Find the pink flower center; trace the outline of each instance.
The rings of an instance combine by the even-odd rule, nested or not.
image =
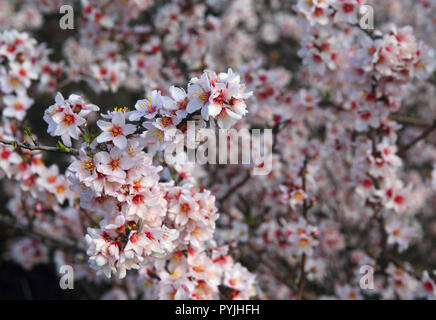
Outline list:
[[[179,110],[185,110],[187,108],[188,100],[185,98],[184,100],[177,102],[177,107],[178,105]]]
[[[218,96],[213,99],[216,104],[222,105],[224,103],[225,99],[223,94],[221,92],[219,96]]]
[[[346,3],[348,4],[344,4],[342,7],[344,12],[350,14],[348,13],[352,13],[354,10],[354,6],[352,4]]]
[[[316,54],[314,56],[313,54],[313,59],[315,63],[321,63],[322,61],[322,59],[320,55]]]
[[[7,160],[11,154],[12,153],[8,150],[2,150],[0,154],[0,157],[5,160]]]
[[[142,195],[135,195],[133,199],[132,198],[133,203],[135,203],[137,205],[144,203],[144,196]]]
[[[371,113],[368,111],[364,112],[363,111],[360,115],[361,119],[366,121],[370,119],[371,117]]]
[[[24,109],[24,108],[23,104],[20,103],[18,102],[14,104],[14,109],[18,111],[20,111]]]
[[[108,72],[107,68],[103,67],[101,67],[100,70],[100,74],[102,75],[106,75]]]
[[[394,202],[399,205],[403,204],[404,202],[404,197],[401,195],[396,195],[394,198]]]
[[[426,281],[423,286],[425,290],[429,292],[433,292],[434,288],[434,284],[433,286],[432,282],[428,281]]]
[[[113,171],[119,168],[120,166],[120,159],[118,158],[113,158],[109,161],[109,165]]]
[[[317,17],[318,17],[322,16],[324,12],[322,8],[317,7],[314,11],[314,15]]]
[[[23,77],[27,76],[27,71],[25,69],[21,68],[19,71],[19,75]]]
[[[187,203],[182,203],[180,206],[180,210],[184,213],[188,213],[190,210],[190,205]]]
[[[162,120],[162,124],[165,128],[166,127],[170,125],[173,124],[173,121],[171,117],[163,117]]]
[[[110,130],[110,131],[114,138],[115,137],[122,135],[123,132],[121,126],[117,125],[113,125],[111,129]]]
[[[65,124],[69,126],[75,123],[75,116],[72,114],[65,114],[63,120],[64,124]]]

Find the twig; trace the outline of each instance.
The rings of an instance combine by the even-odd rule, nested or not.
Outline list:
[[[273,142],[272,149],[273,153],[278,153],[278,150],[276,149],[278,140],[277,137],[281,130],[285,128],[285,127],[293,122],[291,121],[293,120],[289,119],[285,121],[284,122],[275,124],[273,128],[272,127],[273,138]]]
[[[60,248],[64,249],[68,249],[74,251],[78,253],[86,253],[86,248],[74,243],[68,242],[46,234],[40,232],[35,230],[32,230],[28,227],[8,220],[4,215],[0,215],[0,223],[8,227],[26,234],[27,235],[37,238],[41,240],[50,242]]]
[[[33,300],[31,290],[28,282],[26,278],[24,277],[20,279],[20,282],[22,289],[24,295],[26,300]]]
[[[303,297],[305,281],[305,271],[306,259],[306,255],[307,254],[303,253],[302,258],[300,265],[300,276],[298,286],[298,293],[297,300],[301,300]],[[306,173],[308,161],[307,156],[306,156],[304,160],[303,166],[300,173],[302,181],[302,188],[305,193],[306,193]],[[307,220],[307,215],[309,208],[309,206],[306,199],[303,202],[303,215],[306,220]]]
[[[410,125],[418,127],[427,128],[432,126],[432,123],[425,120],[418,119],[412,118],[406,116],[398,115],[390,115],[389,117],[390,119],[402,124]]]
[[[228,190],[226,194],[222,197],[217,200],[221,202],[227,200],[230,196],[232,194],[238,189],[246,183],[249,179],[251,175],[250,176],[250,172],[247,172],[247,173],[244,179],[243,179],[238,183],[234,185],[234,186],[229,189]]]
[[[39,145],[32,145],[25,143],[0,139],[0,143],[13,146],[14,147],[18,147],[23,149],[32,150],[30,151],[38,150],[52,152],[58,152],[76,155],[79,154],[79,150],[72,148],[67,148],[64,150],[60,149],[56,147],[47,146]]]
[[[404,146],[399,150],[398,155],[400,156],[404,156],[407,152],[409,150],[419,142],[422,140],[423,140],[430,136],[436,129],[436,120],[434,120],[432,125],[424,131],[423,131],[421,135],[420,135],[407,145]]]
[[[300,266],[300,276],[298,288],[299,288],[297,299],[298,300],[302,300],[304,291],[305,279],[305,272],[306,258],[306,254],[304,253],[303,252],[302,259]]]
[[[379,231],[382,237],[381,242],[381,249],[379,254],[376,260],[376,265],[381,267],[381,272],[384,273],[387,266],[388,262],[386,258],[387,250],[387,240],[388,236],[386,231],[385,228],[385,222],[383,217],[379,211],[375,214],[378,215],[377,219],[379,223]]]
[[[362,28],[361,28],[359,24],[350,24],[355,27],[356,27],[363,32],[369,36],[372,40],[376,40],[384,38],[383,37],[383,36],[375,30],[370,30]]]
[[[279,268],[280,265],[272,261],[278,258],[274,256],[270,257],[264,257],[263,252],[256,249],[256,248],[252,243],[248,243],[248,247],[247,248],[250,254],[251,254],[255,257],[255,261],[261,261],[262,263],[261,265],[266,267],[274,276],[277,280],[281,281],[288,286],[292,291],[297,289],[293,283],[291,282],[291,278],[289,274],[285,268]],[[252,266],[252,271],[256,271],[259,265],[255,263]]]

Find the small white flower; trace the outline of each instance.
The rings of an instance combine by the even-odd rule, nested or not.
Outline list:
[[[30,108],[34,101],[34,100],[30,98],[24,93],[20,93],[17,95],[7,95],[2,98],[7,107],[3,111],[3,115],[7,117],[12,117],[22,121],[26,115],[27,110]]]
[[[71,138],[78,139],[80,131],[78,127],[82,125],[86,122],[84,118],[74,113],[69,106],[64,106],[63,110],[53,115],[53,119],[57,126],[53,133],[56,136],[61,136],[63,142],[66,147],[72,147]]]
[[[135,105],[136,111],[131,111],[129,118],[130,121],[136,121],[143,117],[147,119],[153,119],[160,110],[162,106],[162,97],[159,91],[153,89],[151,96],[146,98],[147,99],[138,100]]]
[[[135,163],[127,154],[118,148],[115,147],[110,150],[110,153],[104,151],[100,152],[95,155],[94,159],[97,165],[97,169],[102,173],[107,176],[110,181],[116,181],[114,182],[124,183],[124,179],[126,178],[126,174],[125,170],[127,170],[133,167]]]
[[[97,125],[104,131],[97,137],[97,143],[102,143],[112,141],[115,146],[121,150],[125,149],[127,145],[127,136],[135,132],[136,128],[135,125],[125,123],[125,118],[123,113],[119,112],[114,112],[112,119],[112,122],[107,122],[101,120],[97,121]]]

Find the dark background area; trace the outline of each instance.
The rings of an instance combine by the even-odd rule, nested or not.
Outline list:
[[[3,258],[0,262],[0,299],[22,299],[26,300],[43,299],[58,299],[63,300],[80,299],[81,295],[80,290],[62,290],[59,286],[59,280],[56,276],[55,271],[52,266],[46,265],[37,265],[30,271],[26,271],[20,266],[10,261],[5,261]]]

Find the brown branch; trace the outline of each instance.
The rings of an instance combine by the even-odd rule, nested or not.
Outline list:
[[[302,259],[300,266],[300,277],[298,287],[298,293],[297,300],[302,300],[304,291],[305,279],[305,272],[306,258],[306,254],[304,253],[303,252]]]
[[[307,254],[303,253],[302,258],[300,265],[300,276],[298,286],[298,293],[297,300],[301,300],[303,298],[305,281],[305,273],[306,259],[306,255]],[[307,188],[306,183],[306,173],[308,161],[307,156],[306,156],[304,160],[303,166],[300,173],[302,181],[302,188],[305,193]],[[306,220],[307,220],[307,216],[309,208],[309,203],[308,205],[306,198],[303,203],[303,215]]]
[[[373,40],[375,40],[382,39],[383,37],[381,33],[376,31],[377,30],[370,30],[361,28],[359,24],[351,24],[351,26],[356,27],[360,30],[366,34]]]
[[[297,289],[291,280],[292,278],[289,273],[285,268],[281,268],[281,264],[277,263],[273,260],[279,259],[273,252],[269,257],[268,252],[262,250],[258,250],[252,243],[248,243],[248,247],[246,248],[249,254],[253,255],[254,259],[253,263],[248,263],[250,262],[245,259],[249,257],[241,257],[241,260],[249,266],[250,271],[257,271],[258,267],[262,266],[266,268],[277,280],[282,282],[286,285],[292,290],[297,290]],[[268,254],[265,258],[264,254]],[[260,261],[262,264],[257,263]]]
[[[399,156],[405,156],[406,153],[419,142],[422,140],[424,140],[432,134],[436,129],[436,120],[434,120],[432,125],[421,133],[421,135],[420,135],[411,142],[400,149],[398,153]]]
[[[385,222],[383,217],[379,212],[379,218],[378,216],[379,224],[379,233],[380,231],[382,237],[381,240],[381,249],[379,254],[376,260],[376,265],[379,265],[383,273],[386,268],[388,263],[386,259],[387,249],[387,241],[388,237],[387,233],[385,229]]]
[[[238,189],[246,183],[249,179],[251,175],[250,176],[250,172],[247,172],[247,173],[244,179],[243,179],[228,190],[226,194],[222,197],[218,199],[218,201],[222,202],[226,200]]]
[[[419,119],[417,119],[401,115],[390,115],[389,118],[399,123],[409,125],[423,128],[427,128],[432,126],[432,123],[428,121]]]
[[[27,143],[23,143],[19,142],[0,139],[0,143],[13,146],[14,148],[18,147],[19,148],[25,149],[33,151],[38,150],[43,151],[54,152],[58,152],[76,155],[79,154],[79,150],[72,148],[67,148],[64,150],[60,149],[56,147],[47,146],[39,145],[31,145]]]
[[[0,215],[0,223],[7,227],[18,231],[31,237],[36,238],[44,242],[48,242],[59,248],[70,250],[79,253],[86,253],[86,248],[83,247],[75,243],[65,241],[47,234],[45,234],[36,230],[33,230],[28,226],[23,225],[6,218],[5,215]]]
[[[272,153],[279,153],[276,147],[277,147],[277,143],[278,141],[277,137],[281,130],[282,130],[287,126],[293,123],[291,119],[288,119],[280,123],[275,124],[272,129],[273,137]]]

